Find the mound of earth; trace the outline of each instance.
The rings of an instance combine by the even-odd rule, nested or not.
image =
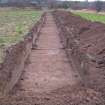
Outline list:
[[[63,26],[68,28],[69,30],[73,35],[74,40],[76,40],[80,43],[78,43],[80,53],[81,52],[83,52],[88,55],[88,56],[90,60],[88,61],[89,65],[88,74],[89,80],[89,87],[93,89],[102,93],[104,98],[105,96],[105,24],[104,24],[97,22],[92,22],[84,19],[79,16],[77,16],[69,12],[61,11],[56,11],[52,13],[54,14],[54,16],[58,22],[58,23],[60,22]],[[71,35],[70,33],[69,36]]]

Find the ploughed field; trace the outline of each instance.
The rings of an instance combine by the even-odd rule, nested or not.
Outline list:
[[[4,55],[5,56],[3,52],[4,52],[5,48],[6,48],[11,45],[14,44],[15,44],[24,39],[24,37],[38,20],[40,19],[42,13],[43,12],[32,9],[26,9],[10,8],[0,8],[0,62],[4,61],[3,60]]]

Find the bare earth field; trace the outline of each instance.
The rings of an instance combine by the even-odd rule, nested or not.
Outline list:
[[[20,79],[17,84],[9,95],[3,96],[5,97],[0,96],[0,105],[105,105],[105,49],[105,24],[97,22],[92,22],[75,15],[69,12],[63,11],[55,11],[51,13],[49,12],[46,13],[45,23],[44,24],[40,31],[39,37],[36,44],[35,48],[31,52],[26,66],[25,67]],[[5,21],[8,21],[7,17],[9,17],[14,16],[15,25],[18,26],[16,21],[19,17],[21,23],[26,19],[25,21],[29,22],[28,29],[31,25],[35,23],[35,19],[37,20],[41,13],[33,11],[29,12],[25,11],[21,11],[16,10],[17,12],[16,14],[12,12],[9,13],[9,16],[4,16],[6,17]],[[15,34],[19,33],[24,32],[23,30],[27,31],[27,27],[20,31],[20,27],[18,32],[17,30]],[[26,23],[23,25],[27,26]]]

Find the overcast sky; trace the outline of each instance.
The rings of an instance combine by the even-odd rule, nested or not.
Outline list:
[[[64,1],[87,1],[85,0],[61,0]],[[98,1],[96,0],[87,0],[90,1]],[[100,1],[105,1],[105,0],[97,0]]]

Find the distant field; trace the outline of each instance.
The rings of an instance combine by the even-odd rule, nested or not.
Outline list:
[[[27,10],[29,9],[24,10],[26,9],[7,9],[3,8],[5,9],[0,9],[0,56],[2,56],[2,49],[3,49],[8,46],[12,44],[16,43],[24,38],[22,37],[25,36],[35,23],[36,22],[40,19],[42,12],[40,11],[36,11],[31,9]]]
[[[91,13],[79,12],[72,12],[75,14],[81,16],[81,17],[94,22],[94,21],[99,22],[105,23],[105,15],[100,14],[96,13]]]

